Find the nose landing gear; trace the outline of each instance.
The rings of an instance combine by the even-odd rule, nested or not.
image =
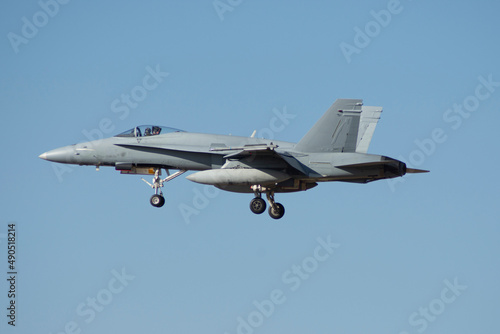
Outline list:
[[[155,207],[162,207],[165,203],[165,199],[163,193],[161,189],[164,185],[164,183],[169,181],[181,175],[187,171],[185,170],[180,170],[171,175],[169,173],[169,169],[166,170],[168,175],[165,179],[160,178],[161,172],[161,168],[155,168],[155,173],[151,184],[143,178],[141,179],[146,183],[155,190],[155,194],[151,196],[150,201],[151,205]]]

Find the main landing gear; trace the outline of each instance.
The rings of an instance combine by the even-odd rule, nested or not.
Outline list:
[[[151,196],[150,201],[151,205],[157,207],[162,207],[165,203],[165,199],[161,189],[164,185],[164,183],[169,181],[181,175],[187,171],[185,170],[180,170],[171,175],[169,173],[168,169],[166,170],[168,175],[165,179],[160,178],[161,172],[161,168],[155,168],[155,173],[151,184],[143,178],[141,179],[146,183],[155,190],[155,194]]]
[[[283,217],[285,212],[284,206],[280,203],[276,203],[274,199],[274,191],[265,188],[260,186],[252,186],[253,192],[254,190],[255,198],[251,200],[250,205],[250,210],[256,214],[260,214],[264,212],[266,208],[266,203],[261,197],[263,191],[265,191],[269,205],[270,206],[268,212],[271,218],[275,219],[279,219]]]

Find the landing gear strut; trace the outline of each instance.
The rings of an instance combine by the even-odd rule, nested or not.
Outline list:
[[[259,185],[252,186],[252,188],[256,197],[250,201],[250,208],[252,212],[256,214],[260,214],[264,212],[266,208],[266,203],[261,197],[262,192],[266,192],[267,199],[269,204],[269,208],[268,212],[271,218],[275,219],[279,219],[283,217],[285,212],[284,206],[280,203],[276,203],[274,199],[274,193],[271,189],[267,189]]]
[[[268,212],[271,218],[275,219],[279,219],[283,217],[285,212],[284,206],[280,203],[276,203],[274,200],[274,191],[268,191],[267,193],[266,191],[267,198],[270,205]]]
[[[160,176],[161,172],[161,168],[155,168],[155,173],[151,184],[143,178],[141,179],[146,183],[155,190],[155,194],[151,196],[150,201],[151,205],[158,207],[162,207],[165,203],[165,199],[161,189],[164,185],[164,183],[169,181],[181,175],[187,171],[185,170],[180,170],[171,175],[169,173],[168,169],[166,170],[168,175],[164,180]]]

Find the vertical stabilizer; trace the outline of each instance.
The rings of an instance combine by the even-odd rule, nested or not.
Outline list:
[[[325,113],[322,117],[296,145],[295,150],[303,152],[355,152],[358,144],[358,130],[360,126],[360,120],[362,109],[362,99],[337,99],[329,109]]]
[[[369,146],[377,124],[382,112],[382,107],[367,106],[363,106],[362,109],[360,120],[356,149],[355,151],[359,153],[367,153]]]

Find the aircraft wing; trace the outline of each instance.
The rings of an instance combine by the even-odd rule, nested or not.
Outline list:
[[[241,147],[223,148],[213,148],[209,150],[213,152],[238,151],[236,152],[230,153],[224,156],[225,159],[239,159],[246,158],[252,156],[258,155],[265,156],[274,156],[275,150],[278,146],[271,143],[270,145],[264,144],[254,144],[246,145]]]
[[[307,175],[308,168],[301,163],[293,156],[285,152],[277,152],[278,145],[272,143],[268,144],[251,144],[238,147],[211,148],[209,152],[204,152],[191,147],[187,149],[176,147],[158,146],[135,144],[115,144],[115,145],[145,152],[158,153],[162,153],[166,151],[176,151],[191,152],[201,154],[211,154],[215,153],[223,155],[226,151],[228,153],[222,157],[227,161],[223,168],[231,168],[238,165],[245,165],[251,168],[256,168],[287,169],[298,175]]]
[[[275,149],[279,146],[272,144],[266,145],[267,144],[248,145],[238,148],[231,148],[231,150],[239,149],[239,151],[223,156],[228,162],[221,168],[232,168],[236,165],[243,164],[253,168],[269,168],[290,169],[294,171],[294,174],[307,175],[307,168],[294,157],[286,152],[279,152]],[[230,149],[212,149],[212,151],[221,151],[228,150]]]

